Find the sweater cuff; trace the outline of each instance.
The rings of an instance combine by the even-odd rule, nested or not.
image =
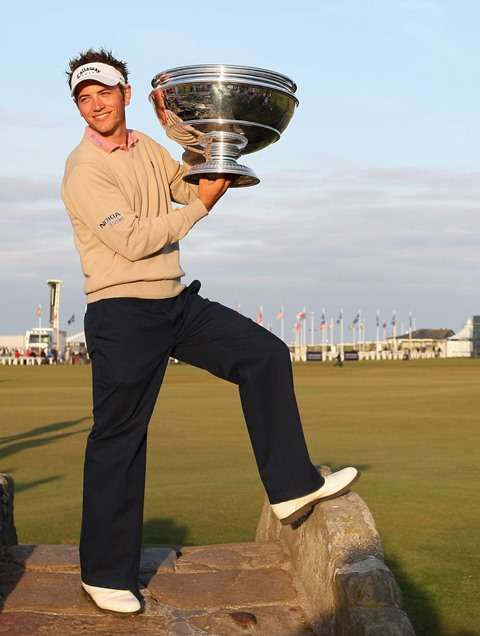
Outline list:
[[[195,201],[189,204],[183,208],[183,210],[192,225],[205,216],[208,215],[208,211],[206,207],[201,200],[197,198]]]

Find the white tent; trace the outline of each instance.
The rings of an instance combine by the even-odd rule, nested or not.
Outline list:
[[[473,320],[472,319],[468,319],[463,328],[455,334],[447,339],[446,356],[449,357],[472,357]]]

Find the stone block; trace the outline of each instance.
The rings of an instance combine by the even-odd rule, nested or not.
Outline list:
[[[382,542],[369,509],[357,493],[350,493],[343,496],[323,503],[317,506],[319,513],[323,515],[325,526],[324,532],[329,541],[330,560],[334,562],[337,568],[345,564],[360,561],[368,557],[373,556],[382,560],[384,556]]]
[[[181,555],[176,561],[175,570],[180,573],[210,571],[251,569],[280,568],[286,564],[286,556],[279,543],[240,543],[182,548]]]
[[[19,565],[29,571],[40,571],[51,572],[55,571],[70,572],[79,572],[79,565],[78,546],[64,545],[55,545],[43,544],[37,545],[21,544],[6,548],[4,552],[4,559],[10,562]]]
[[[349,608],[348,617],[339,627],[338,631],[335,632],[335,636],[415,636],[414,630],[406,614],[400,608],[388,607],[366,608]]]
[[[80,587],[80,580],[78,574],[66,573],[39,572],[35,571],[31,572],[25,571],[21,577],[14,580],[0,583],[0,597],[2,601],[4,611],[18,611],[51,612],[63,614],[96,615],[100,613]]]
[[[17,542],[17,534],[14,522],[14,483],[12,478],[8,475],[0,473],[0,548],[4,546],[15,545]]]
[[[263,570],[244,570],[191,573],[159,574],[152,577],[148,585],[149,592],[158,603],[180,608],[198,609],[203,608],[247,607],[251,605],[264,605],[280,603],[291,604],[296,602],[297,594],[292,585],[292,580],[289,574],[285,571],[273,569]]]
[[[140,615],[136,616],[117,617],[112,615],[100,614],[96,616],[74,615],[63,615],[24,611],[14,612],[8,611],[0,614],[0,635],[11,636],[84,636],[88,635],[111,636],[171,636],[167,628],[167,620],[163,617],[147,618]]]
[[[370,557],[365,560],[348,565],[338,569],[335,573],[335,586],[337,594],[337,603],[339,607],[349,606],[364,606],[368,607],[382,605],[401,606],[401,592],[391,572],[384,562],[374,557]]]
[[[239,610],[254,615],[256,623],[243,625],[232,618],[233,611],[225,609],[191,618],[190,622],[196,627],[209,634],[216,636],[232,636],[250,634],[256,634],[260,636],[313,636],[314,633],[307,623],[304,613],[299,607],[287,607],[274,605],[269,607],[264,606],[244,608]]]

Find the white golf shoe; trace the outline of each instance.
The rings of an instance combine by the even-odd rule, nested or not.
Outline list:
[[[135,595],[128,590],[123,590],[106,588],[88,585],[82,581],[81,583],[82,587],[100,609],[112,612],[124,614],[131,614],[138,613],[141,608],[141,604]]]
[[[323,500],[330,499],[341,495],[347,492],[352,484],[360,477],[360,471],[353,467],[347,467],[325,477],[325,482],[322,487],[315,491],[304,496],[283,502],[278,503],[271,506],[274,513],[282,524],[286,525],[294,523],[303,517],[309,514],[315,504]]]

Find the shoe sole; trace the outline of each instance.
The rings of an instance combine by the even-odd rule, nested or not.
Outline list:
[[[143,612],[143,608],[141,607],[137,611],[129,612],[121,612],[113,610],[106,609],[101,607],[97,605],[92,596],[82,587],[81,589],[84,594],[95,607],[99,611],[105,614],[112,615],[118,617],[127,617],[137,615]]]
[[[361,475],[359,470],[356,475],[345,487],[331,495],[320,497],[319,498],[309,502],[287,517],[279,520],[282,525],[290,525],[295,524],[296,526],[301,525],[302,520],[310,515],[314,508],[318,503],[336,498],[350,491],[351,486],[358,480]]]

